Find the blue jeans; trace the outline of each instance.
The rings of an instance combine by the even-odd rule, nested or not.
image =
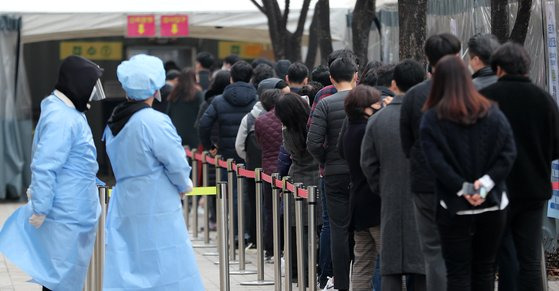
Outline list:
[[[373,291],[381,291],[381,283],[380,264],[380,255],[378,255],[376,259],[374,275],[373,276],[372,282],[373,286],[374,286]]]
[[[320,286],[322,289],[327,282],[328,278],[329,277],[333,276],[332,261],[331,257],[330,236],[330,228],[329,219],[326,201],[325,188],[324,180],[325,179],[321,178],[319,188],[322,207],[322,218],[323,222],[320,234],[320,241],[319,266],[320,268],[319,281]]]

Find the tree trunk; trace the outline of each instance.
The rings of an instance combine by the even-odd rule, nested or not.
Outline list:
[[[326,63],[328,57],[333,51],[331,34],[330,27],[330,11],[329,0],[319,0],[315,8],[315,13],[318,13],[318,26],[320,54],[321,59],[321,63]]]
[[[287,21],[290,9],[289,8],[290,2],[286,0],[286,4],[283,15],[277,0],[261,0],[262,4],[261,4],[256,0],[250,0],[262,13],[266,15],[268,22],[268,30],[269,32],[275,59],[288,59],[292,61],[301,61],[301,42],[305,23],[311,0],[304,0],[301,9],[295,32],[288,31],[287,26]]]
[[[286,34],[287,30],[285,26],[281,25],[283,19],[276,0],[262,0],[263,5],[262,6],[264,10],[267,17],[268,23],[269,32],[271,40],[272,46],[276,60],[285,58],[286,54],[285,46],[286,40]]]
[[[317,52],[319,44],[318,37],[319,39],[318,18],[319,18],[318,7],[320,2],[317,2],[315,6],[314,13],[309,30],[309,40],[308,47],[305,64],[311,70],[314,66]]]
[[[507,41],[509,37],[508,30],[509,32],[509,23],[508,4],[508,0],[491,0],[491,33],[496,36],[499,42],[503,43]]]
[[[363,67],[368,61],[368,51],[369,35],[375,15],[375,0],[357,0],[352,15],[352,36],[353,50]]]
[[[398,3],[399,29],[399,56],[400,60],[411,58],[417,61],[425,63],[425,59],[423,49],[426,36],[426,22],[427,0],[399,0]]]
[[[523,45],[525,41],[527,34],[530,19],[532,3],[532,0],[519,0],[518,4],[519,6],[518,8],[516,20],[509,39],[515,42],[517,42]]]

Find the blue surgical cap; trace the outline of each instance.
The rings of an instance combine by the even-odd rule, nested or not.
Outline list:
[[[159,58],[142,54],[131,57],[130,61],[124,61],[118,66],[117,71],[118,80],[119,80],[128,97],[128,98],[136,100],[145,100],[153,96],[155,92],[165,85],[165,72],[163,63]]]

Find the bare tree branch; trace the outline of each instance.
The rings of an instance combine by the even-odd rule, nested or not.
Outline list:
[[[310,0],[304,0],[303,4],[298,21],[297,27],[295,32],[294,33],[295,37],[301,37],[304,31],[304,27],[308,12],[310,4]]]
[[[290,7],[290,0],[285,0],[285,6],[283,16],[283,25],[286,26],[287,26],[288,18]]]
[[[266,11],[263,7],[263,6],[259,4],[256,0],[250,0],[263,14],[267,15]]]

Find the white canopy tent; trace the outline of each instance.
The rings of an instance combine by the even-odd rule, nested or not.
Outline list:
[[[1,1],[0,6],[0,14],[19,14],[23,16],[22,40],[24,43],[75,38],[114,36],[123,36],[126,31],[126,15],[133,14],[164,14],[183,13],[189,15],[189,23],[190,37],[201,38],[269,43],[267,19],[255,6],[250,0],[213,0],[201,1],[179,0],[160,0],[156,1],[140,0],[109,0],[87,1],[59,0],[51,1],[22,0],[18,1]],[[348,31],[346,17],[347,13],[354,8],[355,0],[331,0],[330,4],[331,12],[331,29],[334,42],[343,42],[348,39]],[[288,26],[290,30],[294,30],[299,16],[302,0],[291,0]],[[310,25],[316,0],[312,0],[306,23],[306,34]],[[386,2],[395,2],[392,0],[377,1],[377,6],[381,6]],[[280,7],[283,11],[285,0],[279,0]]]

